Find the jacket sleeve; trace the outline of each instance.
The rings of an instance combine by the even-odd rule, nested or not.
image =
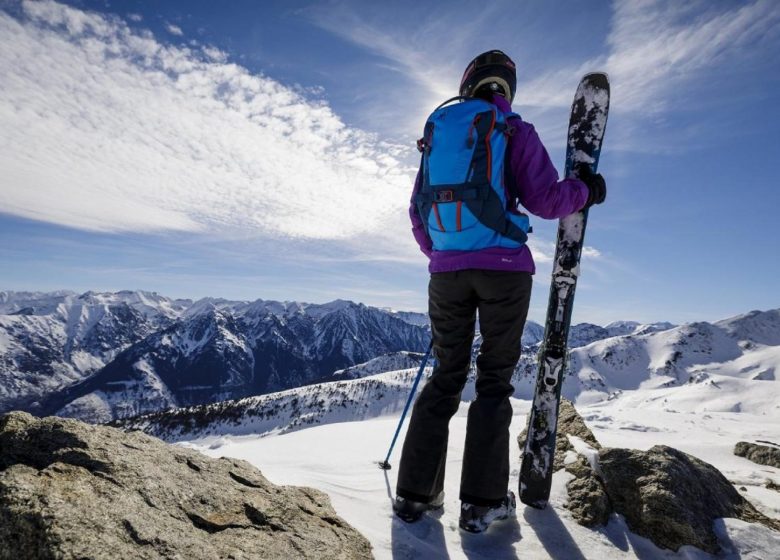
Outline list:
[[[415,199],[417,193],[420,187],[420,171],[418,171],[413,190],[410,202],[409,213],[412,225],[412,232],[422,252],[430,258],[432,254],[432,242],[426,231],[423,223],[416,206]]]
[[[560,180],[557,171],[552,163],[546,150],[532,125],[525,123],[519,123],[523,133],[512,135],[510,142],[510,168],[515,181],[516,195],[523,207],[533,214],[545,219],[554,219],[564,217],[582,209],[587,201],[588,189],[580,180],[571,178]]]

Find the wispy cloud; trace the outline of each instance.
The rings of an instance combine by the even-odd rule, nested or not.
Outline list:
[[[604,70],[610,74],[613,87],[614,109],[633,122],[659,114],[681,90],[698,87],[724,63],[740,63],[750,56],[761,56],[761,44],[780,36],[780,5],[772,0],[756,0],[723,6],[704,1],[678,2],[671,0],[617,0],[613,3],[610,25],[603,52],[595,56],[587,55],[580,59],[568,57],[535,77],[520,74],[518,102],[555,145],[562,145],[562,132],[552,132],[545,110],[567,108],[572,101],[573,88],[580,76],[589,71]],[[378,10],[370,15],[355,5],[337,3],[308,13],[317,25],[385,59],[388,66],[396,69],[417,86],[411,89],[408,82],[386,84],[386,97],[410,99],[417,107],[410,111],[405,101],[398,116],[411,114],[417,121],[438,102],[452,95],[466,61],[480,49],[486,33],[495,31],[496,16],[506,12],[506,6],[499,3],[446,12],[432,11],[411,25],[392,21],[392,9]],[[556,34],[538,30],[540,41],[560,41]],[[400,124],[416,131],[420,124],[411,119]],[[495,42],[513,44],[504,34],[494,37]],[[559,123],[554,131],[563,131]],[[561,119],[556,111],[556,123]]]
[[[211,47],[196,49],[165,44],[148,32],[131,30],[122,19],[79,10],[50,1],[21,3],[23,14],[17,18],[0,10],[0,207],[4,212],[77,228],[104,231],[150,231],[171,230],[228,233],[232,230],[251,231],[259,235],[323,239],[344,239],[373,232],[394,233],[389,228],[406,209],[413,170],[401,163],[406,149],[346,125],[324,101],[314,101],[270,78],[225,61],[224,54]]]
[[[719,63],[743,58],[746,49],[780,33],[780,4],[771,0],[734,3],[730,9],[720,9],[707,2],[675,2],[667,0],[644,1],[631,0],[615,2],[612,27],[608,40],[610,53],[605,62],[606,68],[612,75],[621,109],[625,111],[656,111],[664,108],[667,94],[684,83],[701,79],[704,71],[711,70]]]
[[[184,34],[181,28],[177,25],[168,23],[167,25],[166,23],[166,30],[173,35],[179,36],[183,36]]]
[[[667,108],[670,94],[693,83],[699,83],[708,71],[713,71],[718,64],[743,59],[749,52],[749,48],[780,35],[780,4],[769,0],[736,3],[727,8],[703,1],[681,2],[670,0],[615,0],[609,33],[606,39],[607,52],[596,57],[573,62],[563,67],[554,68],[522,86],[524,104],[537,107],[567,107],[571,102],[571,90],[563,86],[584,73],[598,69],[607,71],[611,78],[616,110],[638,116],[656,113]]]
[[[378,65],[392,71],[396,77],[390,83],[375,83],[379,96],[365,101],[365,110],[391,125],[387,128],[394,133],[408,133],[420,129],[428,112],[442,101],[457,94],[457,88],[466,61],[475,54],[471,52],[474,44],[484,42],[487,38],[484,33],[500,14],[503,8],[499,3],[482,4],[477,11],[465,3],[452,5],[452,9],[444,10],[439,9],[419,12],[423,17],[415,19],[412,25],[400,23],[395,5],[386,4],[379,10],[361,3],[336,2],[308,8],[300,12],[314,24],[354,44],[379,57]]]

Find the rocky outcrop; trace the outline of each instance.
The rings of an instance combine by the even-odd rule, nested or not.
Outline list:
[[[557,436],[556,447],[553,465],[554,472],[564,468],[567,452],[573,452],[574,448],[568,436],[578,438],[594,449],[600,449],[601,446],[582,418],[577,412],[572,402],[564,398],[560,400],[559,412],[559,416],[557,428]],[[526,429],[523,429],[517,439],[520,449],[523,449],[526,437]]]
[[[719,518],[736,518],[749,522],[757,522],[780,531],[780,524],[757,511],[715,467],[681,451],[667,446],[655,446],[646,451],[626,449],[605,449],[599,452],[599,463],[606,491],[614,511],[624,516],[632,531],[650,539],[659,546],[675,550],[684,545],[692,545],[711,553],[719,552],[719,544],[713,529],[713,522]]]
[[[0,417],[0,560],[37,558],[144,559],[182,558],[195,559],[248,559],[265,558],[360,559],[372,557],[368,541],[335,514],[326,495],[314,489],[274,486],[246,461],[208,458],[193,450],[169,445],[151,436],[57,418],[39,419],[25,413],[16,412]]]
[[[567,489],[569,500],[566,506],[571,512],[575,520],[580,524],[587,527],[604,526],[608,521],[609,517],[614,511],[602,479],[594,472],[589,462],[584,457],[580,456],[575,461],[565,466],[566,470],[575,477],[567,483]]]
[[[766,445],[742,441],[737,443],[734,450],[734,454],[748,459],[758,464],[780,468],[780,448]]]
[[[565,468],[573,477],[567,484],[568,500],[567,507],[577,522],[587,527],[604,526],[613,512],[622,515],[632,532],[650,539],[660,547],[676,550],[685,545],[691,545],[712,553],[718,553],[720,546],[712,523],[719,518],[737,518],[747,522],[760,523],[780,532],[780,522],[767,517],[755,509],[715,467],[681,451],[667,446],[656,446],[646,451],[614,448],[602,448],[570,402],[562,399],[554,469]],[[523,432],[518,439],[522,449],[525,436]]]

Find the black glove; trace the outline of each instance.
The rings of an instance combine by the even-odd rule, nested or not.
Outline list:
[[[602,175],[597,173],[595,174],[591,171],[590,166],[586,164],[580,164],[577,169],[579,178],[587,187],[589,192],[587,201],[584,208],[588,208],[593,205],[603,203],[606,197],[606,183]]]

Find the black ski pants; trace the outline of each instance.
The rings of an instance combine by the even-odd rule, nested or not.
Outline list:
[[[458,408],[469,370],[477,310],[482,340],[477,359],[476,398],[469,406],[459,499],[477,505],[493,506],[501,503],[507,492],[509,476],[509,430],[512,414],[509,398],[513,391],[511,377],[520,356],[522,333],[530,302],[532,278],[530,273],[470,269],[459,271],[432,274],[429,283],[429,313],[433,336],[433,350],[436,361],[432,376],[422,390],[414,406],[402,453],[397,484],[397,495],[408,499],[428,503],[443,489],[450,420]]]

